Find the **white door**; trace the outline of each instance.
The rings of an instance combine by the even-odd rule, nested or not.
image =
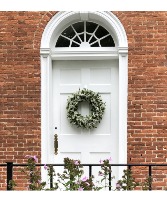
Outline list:
[[[118,163],[118,101],[118,77],[119,75],[118,60],[80,61],[53,61],[53,123],[53,127],[58,127],[54,132],[58,134],[58,155],[51,154],[53,163],[63,163],[63,158],[68,157],[74,159],[80,159],[82,163],[99,163],[100,158],[101,160],[112,157],[112,163]],[[103,118],[101,122],[96,129],[86,130],[80,129],[73,125],[68,122],[66,111],[67,97],[74,93],[80,89],[86,88],[100,93],[104,102],[106,102],[106,107],[105,112]],[[84,115],[89,113],[89,106],[86,104],[81,104],[80,112]],[[53,142],[51,141],[52,146],[53,148]]]

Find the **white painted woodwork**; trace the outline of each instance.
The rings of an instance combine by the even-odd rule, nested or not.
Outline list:
[[[53,61],[53,66],[53,125],[59,128],[54,132],[58,134],[58,143],[59,147],[57,156],[53,155],[54,151],[50,154],[53,158],[52,162],[57,163],[63,163],[64,157],[69,157],[74,159],[79,158],[82,163],[99,163],[99,159],[109,158],[111,155],[113,162],[118,163],[118,113],[118,83],[119,77],[118,73],[119,71],[118,64],[118,60],[106,61]],[[96,129],[87,130],[85,129],[80,129],[70,124],[67,118],[66,110],[67,98],[73,93],[85,87],[96,92],[99,92],[102,97],[103,101],[106,102],[106,108],[103,119]],[[89,113],[88,106],[81,105],[80,113],[84,115]]]
[[[92,11],[88,12],[70,11],[65,12],[59,12],[49,21],[42,35],[40,52],[41,56],[41,163],[55,163],[55,158],[53,150],[54,147],[53,134],[58,133],[60,136],[60,126],[57,131],[54,130],[55,122],[53,115],[54,107],[54,102],[53,91],[55,83],[52,80],[56,71],[54,67],[62,60],[63,67],[66,63],[70,66],[69,60],[75,62],[77,61],[83,64],[94,63],[94,68],[98,67],[101,63],[108,64],[112,60],[118,60],[117,66],[118,76],[117,80],[118,86],[117,85],[118,101],[117,103],[118,107],[118,113],[116,118],[118,127],[117,132],[117,137],[111,143],[111,148],[114,150],[108,151],[112,154],[113,162],[123,163],[127,163],[127,111],[128,79],[128,43],[126,33],[123,26],[117,17],[112,12]],[[59,35],[63,29],[72,23],[79,21],[84,19],[99,23],[109,31],[113,38],[116,45],[116,48],[87,48],[83,47],[77,48],[70,48],[56,49],[54,45]],[[112,121],[112,109],[113,104],[112,97],[112,92],[110,98],[108,94],[110,86],[111,86],[110,93],[114,87],[112,84],[113,80],[111,80],[111,84],[107,83],[109,77],[107,73],[106,78],[108,79],[97,79],[100,74],[101,68],[96,71],[90,68],[89,76],[85,78],[92,81],[91,85],[83,84],[82,80],[78,81],[76,77],[75,83],[67,84],[71,82],[68,78],[61,81],[64,86],[69,85],[73,86],[70,90],[75,90],[78,86],[89,87],[93,90],[98,89],[102,94],[104,100],[107,100],[107,106],[110,99],[111,101],[110,106],[111,108],[106,112],[110,111],[111,124],[110,127],[116,127]],[[99,138],[105,135],[107,140],[107,134],[113,134],[108,132],[109,130],[108,125],[103,129],[103,121],[108,121],[106,117],[104,118],[100,125],[90,134],[84,134],[81,131],[79,134],[75,134],[76,130],[70,127],[71,133],[74,135],[81,138],[85,138],[85,135],[91,138],[97,137]],[[89,161],[93,160],[97,162],[99,158],[98,152],[101,152],[102,157],[102,151],[93,151],[92,148],[91,155],[89,153]],[[66,95],[60,96],[62,100],[56,100],[61,108],[64,102],[65,104]],[[119,179],[122,175],[123,167],[117,168]],[[66,134],[67,127],[69,131],[69,125],[66,125],[65,131],[61,130],[68,138],[73,135]],[[62,92],[72,93],[67,87],[66,89],[61,86]],[[72,154],[76,158],[81,157],[81,154],[76,150],[75,156]],[[42,171],[42,178],[46,180],[46,171]],[[85,73],[80,74],[74,67],[74,74],[81,75]],[[104,152],[104,158],[109,155]],[[84,66],[77,66],[80,70]],[[63,111],[59,108],[63,118]],[[97,75],[94,77],[90,77],[91,74]],[[109,117],[109,113],[104,115]],[[96,131],[105,131],[99,133]],[[97,139],[99,142],[102,140]],[[105,85],[105,91],[103,91]]]

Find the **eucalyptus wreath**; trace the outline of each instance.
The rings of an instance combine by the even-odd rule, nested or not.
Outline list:
[[[88,129],[97,128],[97,126],[100,122],[102,119],[105,109],[105,104],[102,100],[101,95],[100,97],[99,93],[94,92],[85,88],[84,89],[77,91],[78,92],[72,94],[67,100],[67,107],[66,105],[67,113],[67,117],[69,120],[71,124],[75,125],[80,128]],[[78,109],[79,103],[84,102],[86,102],[85,101],[89,103],[90,107],[90,111],[91,111],[90,115],[82,116],[78,111]]]

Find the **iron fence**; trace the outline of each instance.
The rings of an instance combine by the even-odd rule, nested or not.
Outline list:
[[[27,164],[15,164],[12,162],[6,162],[6,164],[0,164],[0,167],[6,167],[6,189],[7,191],[12,190],[11,186],[10,185],[10,181],[13,180],[13,168],[16,167],[25,167],[29,165]],[[165,167],[166,170],[167,168],[167,164],[111,164],[110,163],[111,167],[117,166],[117,167],[121,166],[126,167],[126,168],[131,170],[133,166],[134,167],[141,167],[143,166],[148,168],[148,172],[147,177],[151,179],[152,179],[152,173],[153,167]],[[81,164],[81,166],[90,168],[89,169],[89,177],[93,176],[92,175],[92,167],[101,166],[101,164]],[[111,191],[111,182],[112,176],[111,178],[111,173],[109,173],[109,191]],[[50,188],[53,188],[53,175],[51,175],[50,178]],[[64,164],[48,164],[51,166],[57,167],[62,166],[64,166]],[[149,185],[149,191],[153,190],[152,189],[152,180]],[[37,167],[41,167],[47,164],[36,164]]]

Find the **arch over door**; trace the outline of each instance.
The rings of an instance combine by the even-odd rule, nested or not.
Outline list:
[[[101,63],[102,60],[107,60],[105,61],[106,65],[109,61],[108,60],[112,61],[117,60],[118,81],[118,99],[117,101],[118,105],[118,109],[117,113],[118,117],[117,123],[118,127],[117,142],[117,158],[116,162],[121,163],[127,163],[127,93],[128,75],[127,40],[125,31],[122,25],[116,16],[109,12],[60,12],[53,17],[47,25],[44,31],[41,42],[41,112],[41,132],[42,146],[41,150],[42,154],[42,163],[54,163],[53,150],[53,135],[58,131],[55,131],[54,115],[53,114],[54,99],[53,90],[58,88],[54,86],[53,75],[55,74],[56,68],[59,69],[61,62],[58,62],[60,59],[65,66],[65,61],[70,64],[68,61],[75,62],[72,64],[77,64],[76,61],[84,60],[83,64],[88,64],[94,61],[95,66]],[[112,36],[114,40],[116,47],[102,47],[98,48],[94,47],[85,47],[63,48],[55,48],[56,42],[62,31],[66,28],[71,24],[78,21],[91,21],[99,24],[107,30]],[[98,77],[98,70],[94,78]],[[79,68],[84,68],[81,64]],[[95,90],[100,91],[97,87]],[[100,68],[100,72],[101,70],[104,68]],[[90,88],[94,88],[91,85]],[[52,61],[56,60],[56,62]],[[112,107],[112,99],[111,102]],[[111,120],[111,124],[113,123]]]

